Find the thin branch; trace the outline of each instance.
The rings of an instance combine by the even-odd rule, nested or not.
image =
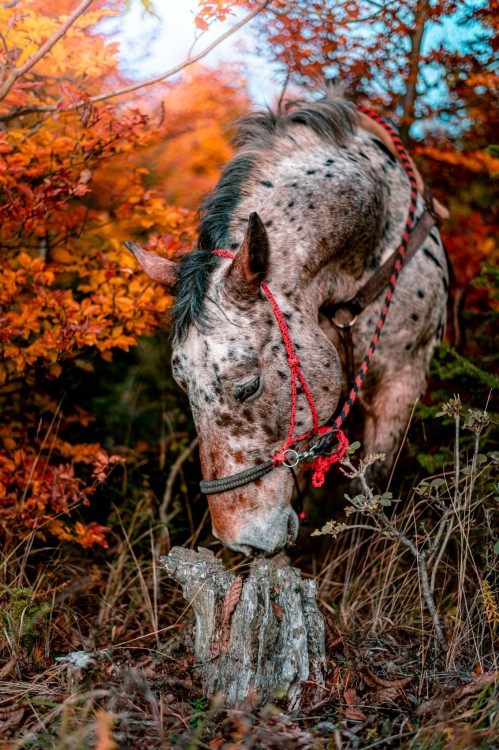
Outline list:
[[[57,42],[65,35],[68,30],[75,22],[87,9],[92,4],[93,0],[83,0],[80,4],[61,26],[38,50],[35,54],[31,57],[19,68],[14,68],[9,74],[5,82],[0,90],[0,102],[6,96],[18,78],[22,76],[27,72],[48,53]]]
[[[266,0],[244,18],[219,37],[202,51],[193,57],[188,59],[166,72],[140,82],[122,88],[115,91],[102,94],[90,98],[90,102],[94,103],[132,92],[138,89],[150,86],[174,75],[205,57],[214,49],[245,25],[268,6],[274,0]]]
[[[190,456],[196,448],[198,444],[198,438],[196,437],[191,442],[187,448],[181,453],[174,463],[169,474],[164,494],[163,500],[159,509],[159,516],[162,523],[166,524],[166,512],[171,501],[174,483],[184,463]]]
[[[369,3],[379,9],[365,16],[358,18],[342,19],[341,24],[347,26],[360,23],[377,18],[384,12],[388,10],[391,6],[399,4],[399,0],[391,0],[384,4],[379,4],[374,1]],[[309,10],[300,6],[293,0],[279,0],[279,5],[285,6],[281,11],[278,7],[274,10],[275,14],[282,17],[287,17],[289,10],[298,10],[301,16],[307,16],[319,19],[319,13],[313,10]],[[338,23],[338,18],[331,12],[324,14],[321,11],[320,20],[322,24],[328,22],[334,25]]]
[[[266,0],[264,2],[226,32],[219,37],[198,54],[163,73],[140,82],[129,85],[117,90],[90,97],[85,103],[95,103],[103,101],[151,86],[175,75],[186,68],[201,60],[224,41],[235,33],[273,2],[275,0]],[[47,113],[56,111],[60,100],[55,104],[18,111],[14,115],[10,113],[0,117],[0,121],[4,121],[29,113]],[[0,92],[0,100],[6,95],[17,78],[17,74],[5,92],[3,90],[10,79],[9,77]],[[77,102],[72,109],[79,109],[83,106],[83,102]],[[92,0],[84,0],[89,4]]]

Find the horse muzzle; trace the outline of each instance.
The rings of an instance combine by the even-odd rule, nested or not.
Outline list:
[[[240,524],[238,532],[231,535],[219,533],[214,525],[213,533],[226,547],[232,551],[241,553],[248,557],[273,556],[286,547],[292,546],[295,542],[298,534],[299,520],[295,511],[288,506],[285,510],[281,509],[281,514],[271,513],[271,518],[248,518],[245,523]]]

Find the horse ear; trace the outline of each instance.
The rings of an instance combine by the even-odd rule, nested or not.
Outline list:
[[[132,242],[124,242],[125,246],[132,252],[142,269],[151,279],[163,285],[173,295],[176,284],[176,273],[175,268],[176,264],[172,261],[159,256],[146,250],[137,244]]]
[[[227,272],[226,281],[226,287],[229,294],[238,299],[242,298],[251,299],[256,298],[261,284],[265,279],[269,267],[270,247],[267,233],[262,221],[257,213],[253,212],[249,217],[248,225],[245,237]]]

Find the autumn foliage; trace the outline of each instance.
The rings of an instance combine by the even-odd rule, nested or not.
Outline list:
[[[217,70],[190,66],[179,80],[139,89],[120,72],[118,44],[105,36],[103,21],[126,13],[127,3],[34,0],[0,5],[2,79],[0,83],[0,390],[4,418],[0,430],[0,527],[8,550],[16,539],[33,531],[42,538],[49,534],[87,546],[106,543],[106,527],[90,519],[71,521],[71,511],[91,503],[112,470],[124,463],[123,455],[100,444],[94,417],[56,386],[70,372],[81,371],[91,384],[96,360],[110,361],[117,350],[126,351],[162,324],[171,300],[137,270],[122,242],[130,238],[171,257],[189,251],[194,241],[196,206],[216,180],[221,164],[230,157],[227,126],[250,105],[239,71],[229,67]],[[499,171],[499,160],[493,150],[490,114],[494,82],[486,61],[492,47],[493,15],[483,8],[473,21],[482,38],[464,50],[438,46],[423,50],[420,37],[425,28],[463,12],[452,2],[406,2],[379,6],[365,1],[304,3],[201,0],[196,22],[200,33],[222,21],[235,22],[249,12],[255,16],[259,54],[266,55],[297,84],[309,85],[317,75],[341,75],[350,95],[368,99],[371,106],[390,112],[409,139],[415,122],[424,122],[425,139],[416,131],[413,151],[441,201],[448,204],[453,217],[444,232],[461,284],[477,276],[482,261],[495,258],[489,179]],[[435,70],[446,95],[434,98],[428,71]],[[362,37],[355,32],[362,24],[372,32]]]
[[[124,460],[96,443],[71,440],[74,425],[90,427],[93,419],[75,404],[67,404],[52,383],[70,369],[83,370],[91,381],[96,356],[109,361],[117,349],[127,351],[141,335],[151,334],[162,320],[171,300],[141,274],[134,274],[134,263],[122,242],[135,238],[165,254],[183,253],[192,247],[194,226],[193,207],[214,182],[218,165],[228,158],[230,152],[222,129],[238,114],[243,100],[221,74],[193,72],[181,87],[180,100],[166,89],[157,93],[154,101],[124,104],[91,101],[102,88],[126,84],[118,75],[117,44],[107,42],[95,29],[111,12],[103,3],[81,15],[56,45],[6,91],[9,65],[20,69],[63,24],[73,3],[59,4],[34,2],[0,9],[0,27],[8,29],[4,51],[4,91],[0,119],[6,126],[0,133],[1,226],[0,321],[0,389],[4,418],[0,431],[0,525],[8,541],[35,529],[38,535],[50,534],[86,545],[105,544],[105,528],[94,522],[70,524],[69,511],[75,507],[88,504],[113,467]],[[180,195],[188,208],[170,202]],[[173,177],[183,171],[184,184]],[[187,151],[184,165],[177,154]],[[187,180],[195,182],[189,191]]]

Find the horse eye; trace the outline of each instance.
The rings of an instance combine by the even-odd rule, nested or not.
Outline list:
[[[258,378],[250,384],[238,387],[235,392],[235,399],[240,403],[244,402],[258,391],[260,386],[260,378]]]

